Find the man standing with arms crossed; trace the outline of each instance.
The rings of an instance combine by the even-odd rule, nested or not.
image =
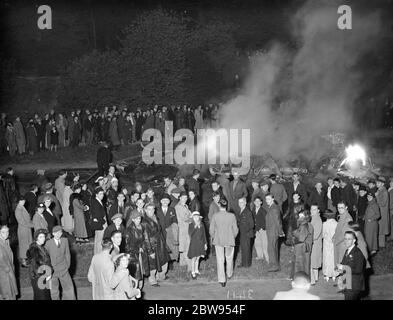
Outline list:
[[[217,267],[218,281],[222,287],[226,287],[226,281],[232,277],[233,271],[235,239],[239,231],[237,224],[236,218],[234,214],[226,211],[227,207],[227,201],[224,199],[220,199],[219,204],[220,210],[212,216],[209,230],[213,245],[215,246],[217,263]],[[225,260],[226,262],[226,271],[225,268]]]

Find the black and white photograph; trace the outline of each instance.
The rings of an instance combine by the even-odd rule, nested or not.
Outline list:
[[[393,0],[78,0],[1,0],[0,171],[0,300],[76,300],[136,300],[132,306],[145,316],[176,318],[215,315],[249,317],[254,300],[393,300]]]

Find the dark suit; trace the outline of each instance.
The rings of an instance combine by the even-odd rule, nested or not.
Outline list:
[[[50,214],[47,210],[44,210],[43,215],[48,225],[48,232],[51,233],[54,226],[58,225],[59,223],[55,215],[54,214]]]
[[[331,190],[331,196],[332,204],[336,209],[338,203],[341,199],[341,188],[334,186]]]
[[[352,272],[352,289],[345,289],[344,292],[345,300],[359,300],[362,292],[365,288],[365,281],[364,276],[366,264],[366,261],[364,256],[360,249],[355,245],[347,255],[347,250],[341,263],[342,265],[346,265],[350,267]]]
[[[91,202],[90,212],[92,217],[92,219],[96,219],[97,221],[92,221],[92,226],[93,230],[103,230],[103,227],[106,222],[106,210],[104,206],[100,204],[98,200],[94,197]]]
[[[71,259],[69,246],[67,238],[60,238],[60,246],[57,245],[54,238],[52,238],[46,242],[45,246],[49,254],[51,262],[53,269],[51,295],[52,300],[60,300],[59,283],[61,283],[62,289],[63,294],[62,295],[64,300],[75,300],[75,296],[73,283],[71,277],[69,273],[69,268],[71,263]]]
[[[194,190],[197,197],[201,196],[200,195],[200,185],[199,181],[198,181],[193,178],[191,178],[187,180],[188,191],[189,190]]]
[[[242,263],[240,264],[244,267],[250,267],[252,259],[251,244],[251,240],[254,236],[254,220],[253,215],[250,210],[246,207],[244,210],[237,215],[237,220],[239,228],[240,240],[240,244]]]
[[[107,173],[109,169],[109,165],[112,159],[112,155],[110,150],[108,148],[104,147],[100,147],[97,151],[97,160],[98,172],[99,176],[103,176]]]
[[[230,210],[237,214],[241,211],[238,204],[238,200],[241,198],[247,198],[248,193],[246,185],[243,181],[239,179],[234,189],[234,185],[235,181],[234,180],[230,182],[229,189],[229,202]]]
[[[308,199],[308,204],[310,208],[312,204],[317,204],[319,209],[321,213],[325,212],[327,207],[327,200],[328,200],[326,191],[323,188],[319,194],[318,192],[315,188],[311,191],[310,196]]]
[[[304,203],[307,203],[308,197],[307,189],[305,185],[302,183],[300,181],[296,188],[296,190],[295,191],[294,186],[293,182],[292,182],[287,185],[288,203],[289,204],[293,202],[293,195],[295,192],[299,193]]]
[[[348,208],[348,210],[354,220],[355,220],[354,212],[353,207],[356,206],[357,202],[357,196],[355,191],[352,186],[353,185],[347,185],[341,189],[341,200],[343,200],[346,204]]]
[[[26,201],[24,206],[29,213],[31,217],[33,217],[35,213],[35,208],[37,205],[37,197],[35,193],[31,191],[28,191],[24,196]]]
[[[273,203],[267,210],[266,219],[266,230],[267,236],[268,246],[269,266],[270,264],[269,270],[279,270],[278,243],[278,239],[281,234],[283,234],[282,223],[281,218],[280,209],[277,204]]]

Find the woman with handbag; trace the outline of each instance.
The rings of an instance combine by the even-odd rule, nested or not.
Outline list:
[[[30,280],[33,288],[34,300],[51,300],[50,290],[49,288],[50,284],[50,280],[52,276],[52,269],[51,262],[49,254],[45,247],[45,245],[47,234],[47,230],[43,229],[38,229],[34,234],[34,242],[30,246],[27,252],[28,265],[29,265]]]

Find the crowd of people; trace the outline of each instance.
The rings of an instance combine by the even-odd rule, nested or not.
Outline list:
[[[21,266],[28,268],[35,299],[59,299],[61,286],[63,299],[75,299],[74,288],[69,272],[71,262],[68,239],[74,239],[80,247],[94,238],[94,254],[88,273],[88,280],[92,283],[93,299],[135,299],[141,297],[145,278],[152,287],[160,287],[159,283],[168,279],[167,275],[176,263],[187,268],[192,279],[199,279],[199,261],[210,255],[216,255],[218,281],[223,288],[233,275],[236,255],[240,254],[239,268],[250,268],[254,249],[258,263],[265,261],[269,272],[277,272],[281,268],[279,256],[280,246],[283,241],[291,250],[290,280],[301,271],[310,277],[312,286],[322,277],[327,281],[331,280],[343,289],[346,299],[360,299],[365,284],[364,275],[366,268],[370,268],[370,257],[386,245],[387,236],[392,238],[393,190],[393,177],[387,190],[384,176],[368,182],[367,186],[344,178],[328,178],[326,182],[320,181],[310,190],[298,173],[294,173],[290,182],[281,183],[278,176],[273,174],[263,180],[253,179],[249,186],[234,168],[231,172],[217,174],[211,167],[209,178],[202,178],[199,170],[195,168],[190,177],[165,177],[159,190],[136,182],[132,189],[120,185],[115,166],[110,164],[108,170],[91,184],[81,181],[78,175],[70,175],[62,169],[53,184],[44,176],[40,176],[27,193],[20,196],[12,168],[3,176],[0,191],[1,233],[0,280],[2,297],[13,299],[17,296],[12,255],[8,243],[9,225],[17,223],[18,255]],[[361,266],[353,267],[347,253],[355,247],[363,254],[357,261]],[[351,285],[344,279],[343,270],[351,276]]]
[[[87,110],[78,109],[69,113],[57,113],[53,110],[43,115],[36,114],[32,117],[10,116],[5,113],[1,113],[0,126],[0,154],[8,153],[12,157],[17,154],[21,155],[26,153],[33,154],[43,150],[57,151],[57,149],[68,146],[75,147],[81,144],[86,145],[97,144],[101,142],[106,142],[112,145],[115,149],[119,146],[136,142],[141,140],[142,134],[146,129],[154,128],[164,132],[165,126],[165,121],[173,121],[174,130],[183,129],[189,129],[193,131],[198,128],[217,127],[219,122],[219,105],[207,104],[209,105],[193,107],[188,105],[167,107],[155,105],[151,108],[139,108],[134,112],[125,107],[106,107],[102,110]]]

